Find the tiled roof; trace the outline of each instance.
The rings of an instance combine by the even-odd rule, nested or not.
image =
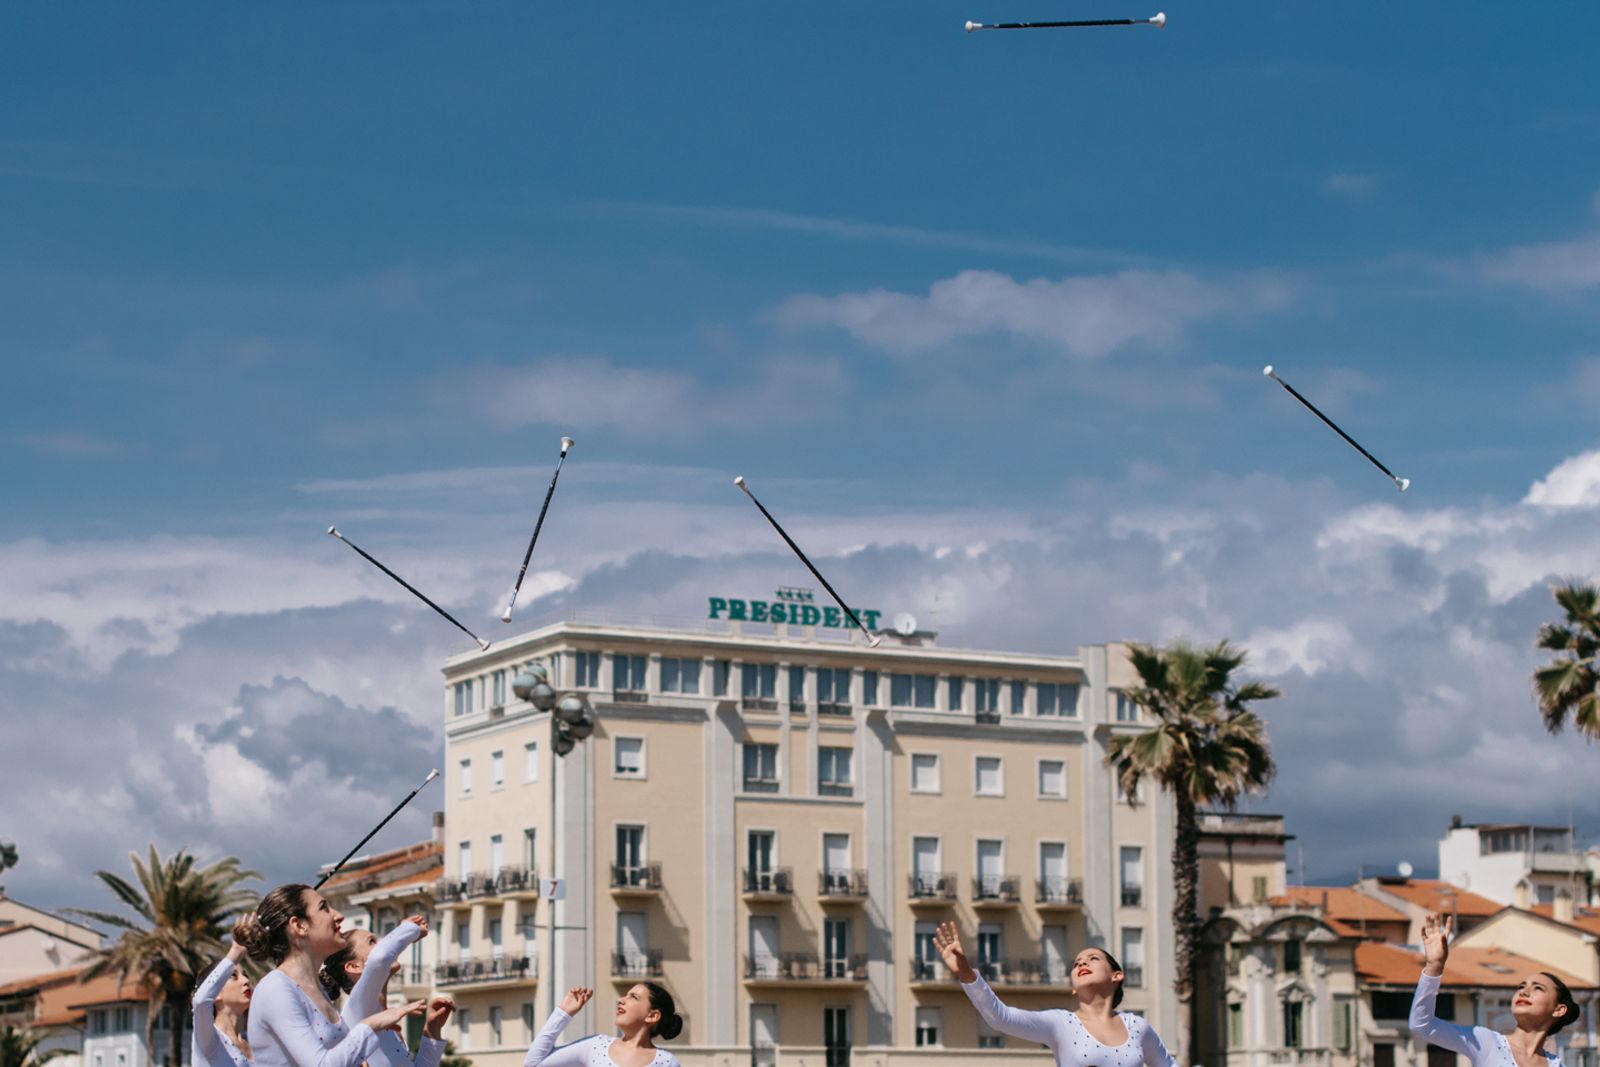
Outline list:
[[[1557,975],[1573,989],[1593,990],[1594,984],[1530,958],[1499,948],[1456,947],[1451,950],[1442,981],[1442,986],[1460,988],[1515,988],[1528,973],[1545,971]],[[1423,958],[1421,952],[1385,943],[1369,942],[1357,946],[1355,955],[1357,972],[1361,979],[1371,984],[1407,986],[1415,985],[1421,972]]]
[[[41,989],[45,987],[76,980],[85,968],[77,967],[51,972],[46,972],[0,986],[0,996],[4,996]]]
[[[1501,910],[1503,905],[1439,879],[1379,879],[1376,884],[1377,888],[1430,911],[1478,917],[1487,917]]]
[[[334,891],[341,890],[348,892],[354,890],[357,884],[372,881],[378,883],[368,889],[393,884],[384,874],[409,865],[434,859],[441,867],[443,862],[443,845],[430,839],[424,842],[357,860],[324,883],[324,890]],[[393,882],[408,881],[412,876],[408,874],[395,878]]]
[[[145,998],[136,995],[130,996],[121,980],[114,973],[80,984],[75,982],[46,990],[40,994],[39,1013],[33,1024],[40,1026],[52,1026],[73,1024],[85,1019],[87,1006],[123,1000],[137,1000]]]
[[[102,1004],[131,1001],[144,1001],[149,998],[140,991],[136,983],[130,980],[125,982],[114,973],[76,985],[62,988],[64,995],[64,1008],[77,1009]]]
[[[1353,888],[1347,887],[1288,886],[1283,895],[1273,900],[1274,904],[1324,908],[1324,914],[1333,926],[1335,921],[1350,924],[1363,922],[1407,922],[1409,917],[1402,912]]]
[[[1600,909],[1583,906],[1575,907],[1572,921],[1567,924],[1576,927],[1593,934],[1600,935]],[[1538,904],[1529,909],[1536,914],[1556,921],[1553,912],[1553,906],[1549,904]]]

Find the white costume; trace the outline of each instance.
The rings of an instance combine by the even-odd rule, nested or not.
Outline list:
[[[318,1006],[293,980],[277,969],[266,975],[256,987],[249,1014],[248,1037],[254,1056],[254,1067],[357,1067],[380,1051],[377,1035],[364,1022],[351,1026],[343,1018],[331,1023]]]
[[[1054,1055],[1058,1067],[1178,1067],[1153,1028],[1140,1016],[1127,1012],[1119,1012],[1118,1017],[1127,1029],[1128,1037],[1123,1044],[1113,1047],[1102,1044],[1087,1031],[1075,1013],[1062,1009],[1027,1011],[1004,1005],[980,974],[972,983],[962,983],[962,988],[984,1021],[994,1030],[1047,1046]]]
[[[384,988],[394,963],[406,948],[424,935],[422,927],[406,920],[373,946],[363,966],[362,973],[347,999],[341,1014],[346,1023],[353,1026],[384,1009]],[[432,1067],[438,1067],[444,1050],[444,1042],[423,1034],[415,1059],[401,1036],[393,1031],[384,1031],[378,1034],[379,1052],[370,1060],[370,1067]]]
[[[235,962],[230,958],[224,958],[195,990],[193,997],[191,1055],[192,1067],[250,1067],[251,1062],[237,1045],[215,1027],[215,1003],[223,987],[236,970]]]
[[[525,1058],[523,1067],[617,1067],[608,1054],[610,1046],[617,1038],[608,1036],[595,1035],[555,1049],[555,1042],[572,1017],[557,1007],[536,1036]],[[664,1049],[658,1048],[650,1067],[680,1067],[676,1057]]]
[[[1459,1025],[1437,1019],[1434,1012],[1442,976],[1430,976],[1425,973],[1420,977],[1409,1018],[1411,1032],[1425,1041],[1468,1057],[1473,1067],[1517,1067],[1506,1036],[1485,1027]],[[1548,1042],[1543,1054],[1552,1067],[1560,1067],[1559,1055],[1549,1050]]]

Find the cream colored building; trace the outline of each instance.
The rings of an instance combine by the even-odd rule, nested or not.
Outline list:
[[[965,1058],[977,1047],[1015,1050],[1001,1057],[1041,1061],[1037,1047],[986,1032],[930,948],[934,924],[954,919],[1003,998],[1025,1007],[1072,1006],[1067,964],[1080,947],[1101,943],[1120,956],[1129,976],[1125,1007],[1147,1014],[1176,1047],[1178,1018],[1171,976],[1171,806],[1158,795],[1135,807],[1120,800],[1103,758],[1112,735],[1147,728],[1119,690],[1133,681],[1119,646],[1088,646],[1072,657],[941,649],[931,633],[891,634],[879,648],[826,629],[715,622],[704,630],[562,622],[445,664],[446,797],[436,985],[459,1003],[458,1049],[485,1067],[513,1067],[561,990],[590,984],[598,995],[570,1034],[607,1031],[613,997],[641,978],[659,979],[675,994],[687,1026],[673,1048],[686,1063],[845,1063],[936,1062]],[[513,696],[514,673],[533,661],[547,665],[557,690],[583,692],[599,717],[595,734],[551,767],[549,716]],[[552,916],[538,880],[562,880]]]

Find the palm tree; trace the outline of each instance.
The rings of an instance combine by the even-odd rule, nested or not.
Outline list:
[[[130,852],[137,885],[105,870],[96,871],[97,876],[136,917],[133,921],[119,914],[75,908],[70,912],[123,931],[116,941],[98,951],[98,958],[83,974],[84,981],[112,973],[133,982],[149,996],[145,1043],[150,1043],[162,1008],[169,1008],[169,1063],[175,1067],[182,1062],[188,1007],[199,971],[226,952],[223,936],[230,918],[256,906],[257,894],[240,888],[238,882],[260,877],[257,871],[242,869],[238,860],[230,856],[200,869],[185,850],[164,861],[151,844],[147,861]]]
[[[1215,806],[1232,807],[1243,793],[1264,791],[1275,771],[1262,719],[1247,704],[1279,697],[1279,690],[1258,682],[1237,683],[1232,676],[1245,662],[1245,653],[1224,641],[1203,649],[1180,642],[1161,650],[1145,645],[1130,645],[1128,657],[1142,684],[1126,694],[1156,722],[1148,731],[1112,737],[1105,761],[1116,770],[1119,787],[1132,802],[1141,781],[1148,776],[1173,795],[1177,810],[1173,862],[1175,900],[1172,914],[1176,945],[1176,992],[1189,1005],[1188,1060],[1197,1060],[1200,1011],[1195,989],[1198,967],[1198,808]]]
[[[41,1053],[37,1047],[44,1041],[44,1036],[31,1029],[4,1024],[0,1026],[0,1067],[39,1067],[47,1061],[68,1052],[64,1047]]]
[[[1600,648],[1600,590],[1592,585],[1569,582],[1553,589],[1554,598],[1566,615],[1563,624],[1546,623],[1539,628],[1536,647],[1558,653],[1551,663],[1535,670],[1532,680],[1545,727],[1553,734],[1565,727],[1569,714],[1576,729],[1590,740],[1600,739],[1600,698],[1597,694],[1600,678],[1596,661]]]

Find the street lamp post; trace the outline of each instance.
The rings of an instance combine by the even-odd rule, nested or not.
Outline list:
[[[528,664],[513,680],[513,692],[520,699],[526,700],[540,711],[551,713],[550,778],[549,878],[555,879],[559,852],[556,847],[557,757],[564,757],[573,751],[577,743],[592,735],[597,718],[585,697],[576,691],[560,694],[549,683],[548,670],[541,664]],[[547,1014],[554,1011],[556,999],[554,935],[557,929],[554,912],[555,895],[552,891],[545,901],[546,951],[542,983],[546,990]]]

